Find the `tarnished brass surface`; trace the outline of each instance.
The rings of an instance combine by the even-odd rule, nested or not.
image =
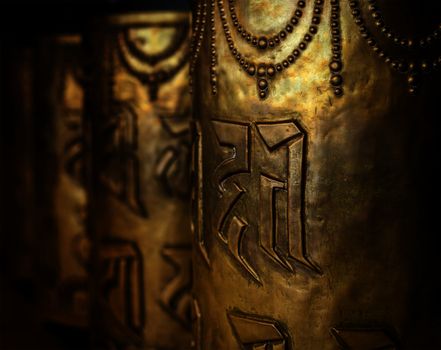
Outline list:
[[[81,70],[80,39],[79,35],[65,36],[36,35],[26,39],[21,35],[11,35],[6,42],[2,32],[1,70],[2,124],[2,150],[7,151],[7,159],[2,153],[2,191],[1,246],[2,269],[0,280],[0,349],[58,349],[65,345],[84,349],[88,349],[88,295],[86,258],[88,249],[84,223],[86,205],[82,174],[82,159],[81,124],[83,101],[83,92]]]
[[[191,278],[191,248],[189,192],[190,142],[189,138],[190,98],[188,92],[189,16],[185,13],[146,13],[110,17],[94,26],[89,45],[94,53],[92,58],[97,77],[90,82],[91,106],[89,113],[92,124],[93,162],[95,181],[95,192],[93,200],[94,215],[91,219],[96,241],[97,272],[95,289],[98,308],[94,313],[99,334],[99,346],[122,349],[130,348],[185,349],[190,348]]]
[[[271,88],[246,73],[244,63],[281,63],[307,34],[315,4],[308,0],[301,19],[291,35],[272,50],[259,51],[239,38],[229,14],[229,1],[216,0],[195,3],[195,16],[205,17],[204,31],[195,24],[193,63],[193,104],[195,119],[194,165],[195,183],[193,197],[194,219],[194,329],[196,349],[290,349],[313,350],[350,349],[439,349],[439,296],[440,292],[438,220],[431,217],[434,213],[430,193],[438,193],[435,202],[439,204],[438,170],[435,159],[439,156],[439,73],[423,73],[422,59],[428,57],[434,69],[440,54],[438,37],[431,47],[419,49],[397,47],[379,32],[369,14],[368,1],[362,1],[359,10],[348,1],[325,1],[317,33],[293,64],[273,76],[269,70],[261,72]],[[271,36],[283,28],[297,4],[280,0],[235,1],[237,15],[248,32]],[[378,2],[389,26],[409,37],[437,29],[438,21],[429,5],[419,7],[410,2]],[[409,75],[403,75],[372,49],[380,46],[394,57],[413,60],[422,67],[403,68]],[[362,11],[365,23],[379,45],[362,37],[359,30],[358,10]],[[420,72],[423,79],[416,92],[415,78]],[[333,57],[344,64],[330,65]],[[333,36],[340,45],[332,50]],[[341,29],[341,34],[332,34],[331,28]],[[221,19],[229,24],[225,33]],[[231,52],[226,39],[232,37]]]
[[[50,83],[48,87],[49,105],[52,122],[51,148],[50,152],[56,165],[54,169],[49,168],[48,171],[55,170],[56,175],[48,174],[46,179],[53,180],[53,190],[50,204],[53,211],[54,219],[55,240],[57,275],[55,288],[51,291],[50,304],[47,311],[49,319],[63,324],[81,327],[87,327],[89,318],[88,311],[89,288],[88,281],[88,259],[90,243],[86,233],[85,221],[86,217],[86,194],[84,186],[83,159],[83,109],[84,95],[82,71],[81,40],[80,35],[65,35],[50,39],[52,59],[46,64],[51,65],[51,73],[48,77]]]
[[[39,239],[33,245],[35,282],[41,291],[42,317],[46,320],[60,325],[85,330],[88,326],[89,310],[88,259],[90,242],[87,236],[85,224],[87,204],[83,168],[83,110],[84,96],[82,66],[81,41],[80,35],[58,35],[39,39],[34,67],[36,78],[32,87],[36,105],[33,117],[34,125],[33,129],[35,146],[34,156],[36,160],[34,165],[36,188],[36,223],[34,230]]]

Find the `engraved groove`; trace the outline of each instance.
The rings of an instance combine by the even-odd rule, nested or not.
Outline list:
[[[264,317],[256,315],[243,313],[242,311],[236,310],[227,310],[227,317],[235,337],[242,349],[247,350],[261,349],[262,350],[270,349],[277,350],[292,350],[292,342],[291,337],[285,326],[278,321],[268,317]]]

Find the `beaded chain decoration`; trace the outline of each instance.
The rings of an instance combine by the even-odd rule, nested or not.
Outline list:
[[[430,34],[418,39],[406,38],[402,37],[399,35],[386,25],[376,0],[370,0],[368,8],[370,14],[375,24],[380,30],[381,34],[385,36],[387,39],[391,40],[396,44],[398,44],[404,48],[407,48],[411,49],[418,45],[422,48],[424,48],[432,44],[437,40],[440,40],[441,37],[440,32],[441,27],[441,23],[439,23],[437,28],[433,30]]]
[[[258,96],[262,100],[267,99],[269,92],[270,82],[296,62],[307,48],[317,32],[323,10],[324,0],[315,0],[310,24],[303,38],[286,58],[276,63],[259,62],[246,58],[238,49],[237,45],[233,40],[223,0],[210,0],[209,12],[210,44],[210,81],[212,94],[217,95],[217,69],[216,28],[215,21],[216,1],[224,35],[231,53],[241,67],[243,71],[256,80]],[[263,51],[275,48],[293,32],[303,15],[303,10],[306,6],[306,1],[299,0],[288,24],[275,35],[269,37],[255,35],[245,28],[238,18],[235,4],[237,0],[227,0],[229,5],[230,18],[239,37],[249,44]],[[330,84],[336,97],[343,96],[343,79],[341,73],[343,67],[339,0],[330,0],[332,5],[330,22],[331,28],[332,52],[329,68],[331,73]],[[192,56],[190,66],[190,87],[192,84],[192,79],[203,39],[204,36],[208,4],[203,0],[198,2],[194,16],[191,46],[192,50]]]
[[[198,2],[196,12],[192,17],[193,24],[192,29],[192,34],[190,44],[191,55],[190,62],[190,75],[189,77],[190,93],[192,93],[192,89],[193,75],[200,51],[202,41],[204,37],[206,19],[207,9],[207,5],[205,1],[202,5],[200,2]]]
[[[284,28],[270,38],[263,35],[257,35],[252,33],[244,27],[244,25],[240,22],[236,11],[235,0],[230,1],[230,17],[237,33],[238,33],[241,38],[251,45],[258,48],[258,49],[263,50],[277,46],[284,40],[293,32],[295,26],[297,26],[303,14],[303,10],[306,5],[306,1],[300,0],[297,2],[297,6],[292,15],[289,22],[284,26]]]
[[[433,59],[427,59],[415,60],[392,57],[384,51],[367,27],[366,22],[363,17],[359,1],[355,0],[350,0],[349,4],[354,21],[358,27],[362,37],[364,38],[370,48],[386,63],[394,70],[402,74],[407,74],[408,92],[413,94],[417,91],[420,73],[427,73],[433,70],[439,69],[441,65],[441,55]],[[383,35],[397,45],[409,51],[413,51],[426,48],[438,41],[441,36],[441,24],[429,35],[416,41],[409,38],[406,39],[392,31],[385,23],[382,15],[380,11],[376,0],[367,0],[368,4],[368,9],[375,24]]]
[[[127,29],[119,33],[117,37],[117,50],[119,58],[121,62],[128,72],[138,79],[140,82],[148,87],[148,93],[151,101],[156,101],[160,85],[169,81],[183,68],[188,61],[189,55],[188,50],[188,46],[184,44],[185,40],[183,38],[187,37],[188,30],[186,22],[181,25],[177,27],[178,38],[173,41],[172,45],[162,53],[155,55],[148,55],[133,44],[129,37]],[[175,55],[180,55],[175,65],[164,66],[160,65],[157,69],[151,69],[159,63]]]
[[[211,32],[210,43],[210,52],[211,56],[210,69],[210,80],[212,92],[213,96],[217,94],[217,75],[216,71],[217,61],[216,38],[215,17],[215,0],[211,0],[210,7],[210,28]]]
[[[331,4],[331,13],[330,17],[331,33],[332,53],[332,57],[329,66],[331,73],[330,83],[333,89],[334,95],[337,97],[341,97],[343,94],[343,79],[341,73],[343,67],[342,58],[341,26],[340,23],[340,6],[339,4],[340,0],[330,0]]]
[[[296,47],[286,58],[279,62],[274,63],[258,62],[251,61],[242,54],[238,49],[232,37],[229,25],[227,19],[223,0],[218,0],[219,14],[221,21],[225,38],[231,53],[241,67],[250,77],[254,77],[256,80],[258,95],[261,100],[267,98],[269,91],[270,81],[294,64],[308,47],[309,44],[313,39],[318,30],[318,24],[320,23],[324,0],[315,0],[314,3],[313,15],[307,33],[304,34],[303,39]],[[229,0],[230,3],[235,0]]]

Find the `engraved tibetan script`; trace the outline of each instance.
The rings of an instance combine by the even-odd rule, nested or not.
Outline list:
[[[115,102],[113,106],[113,112],[109,121],[105,126],[102,136],[103,140],[104,153],[103,157],[105,170],[101,176],[101,180],[108,190],[124,203],[131,210],[143,217],[147,217],[147,212],[142,198],[140,178],[140,162],[138,154],[138,118],[135,107],[132,104],[124,102]]]
[[[260,278],[254,267],[247,258],[243,251],[244,240],[248,230],[256,230],[260,249],[277,264],[285,270],[293,272],[292,262],[298,263],[308,269],[318,272],[319,270],[308,257],[305,229],[305,206],[306,160],[307,134],[296,120],[285,120],[266,122],[244,123],[216,120],[212,122],[216,137],[220,158],[213,172],[213,178],[218,194],[215,212],[215,224],[219,237],[235,259],[256,281],[260,282]]]
[[[227,312],[229,321],[237,340],[240,344],[242,349],[249,350],[289,350],[292,342],[290,336],[283,326],[278,321],[268,318],[240,313],[235,311]]]
[[[162,306],[174,319],[180,323],[188,330],[191,326],[191,309],[192,305],[191,288],[192,280],[191,257],[191,247],[167,247],[169,246],[163,248],[162,253],[163,258],[171,265],[174,267],[175,273],[174,277],[164,287],[160,297],[160,302]]]
[[[137,333],[141,332],[144,326],[144,298],[142,257],[138,247],[132,242],[114,240],[103,245],[100,255],[101,261],[101,291],[110,311],[107,317],[111,318],[115,318],[114,323],[119,325],[120,327],[125,326]]]
[[[376,349],[393,350],[398,349],[398,346],[394,336],[388,328],[346,328],[336,327],[331,329],[331,333],[336,341],[342,349],[347,350],[355,349],[372,350]]]

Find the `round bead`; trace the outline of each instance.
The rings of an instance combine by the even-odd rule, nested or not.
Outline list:
[[[372,38],[369,38],[367,41],[368,45],[371,46],[372,46],[376,45],[376,41]]]
[[[272,77],[273,75],[274,77],[276,70],[275,72],[275,68],[274,65],[269,65],[267,68],[267,75]]]
[[[335,61],[331,61],[331,63],[329,65],[331,71],[333,72],[337,72],[341,70],[342,68],[342,63],[339,61],[333,60]]]
[[[428,71],[429,67],[428,63],[426,61],[422,61],[424,62],[421,62],[421,71],[426,72]]]
[[[266,66],[263,64],[259,64],[258,69],[257,67],[257,72],[258,76],[264,76],[266,72]]]
[[[340,86],[342,84],[343,80],[341,75],[337,74],[335,75],[333,75],[330,80],[331,85],[336,86]]]
[[[257,46],[258,44],[258,48],[263,50],[267,48],[268,44],[268,39],[265,37],[263,36],[259,38],[258,41]]]
[[[314,12],[313,10],[314,14],[321,14],[322,11],[321,7],[316,6],[315,8],[314,6]]]
[[[413,95],[416,94],[417,90],[415,87],[409,87],[408,90],[409,93]]]
[[[408,77],[407,81],[410,86],[416,86],[418,82],[418,79],[416,75],[412,75],[408,76]]]
[[[343,89],[340,87],[336,87],[335,89],[334,87],[334,92],[335,96],[339,97],[343,95]]]
[[[254,64],[250,64],[247,70],[247,73],[251,76],[253,76],[256,72],[256,68]]]
[[[268,87],[268,83],[266,79],[259,79],[258,84],[260,90],[264,90]]]

